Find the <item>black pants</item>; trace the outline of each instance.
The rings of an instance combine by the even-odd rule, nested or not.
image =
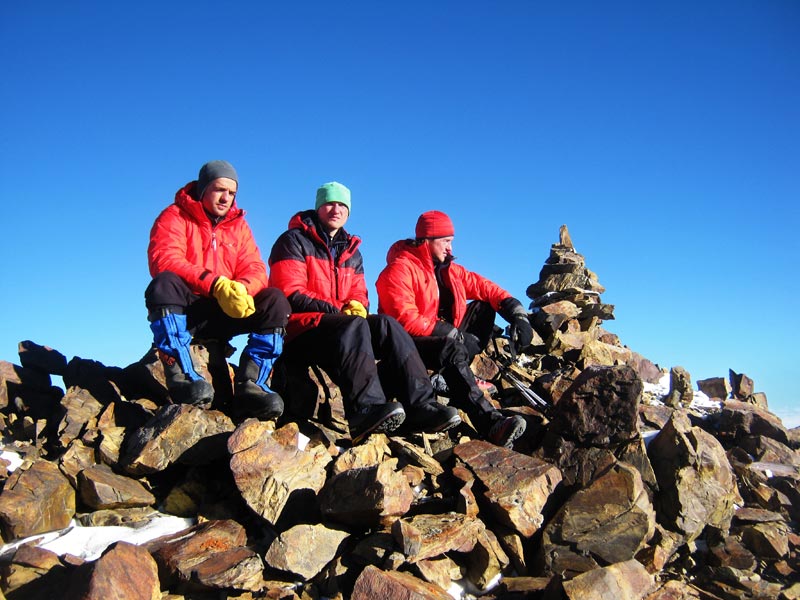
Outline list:
[[[415,348],[411,337],[396,320],[388,316],[370,314],[367,318],[338,314],[323,315],[317,326],[300,334],[286,343],[280,360],[290,365],[292,369],[316,365],[323,369],[342,392],[348,417],[355,413],[367,411],[370,407],[385,403],[387,399],[396,397],[407,409],[436,400],[426,369]]]
[[[282,291],[276,288],[266,288],[254,296],[255,313],[245,318],[233,318],[225,315],[215,298],[195,295],[182,278],[171,272],[162,272],[151,281],[145,292],[145,303],[151,319],[158,318],[158,312],[163,309],[187,315],[187,327],[194,337],[201,339],[227,341],[237,335],[248,333],[264,334],[273,332],[277,329],[286,327],[291,309],[288,301]]]
[[[452,401],[470,415],[477,427],[487,430],[501,415],[490,403],[476,383],[474,375],[469,366],[474,356],[470,354],[465,345],[451,338],[440,336],[423,336],[412,338],[423,362],[427,368],[441,373],[448,385]],[[480,348],[485,348],[491,337],[496,313],[488,302],[474,301],[468,305],[466,316],[458,329],[472,334],[479,338]]]

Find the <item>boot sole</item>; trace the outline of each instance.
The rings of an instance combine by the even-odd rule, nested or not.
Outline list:
[[[427,433],[436,433],[446,431],[452,428],[461,424],[462,420],[459,415],[455,415],[448,420],[436,426],[423,429]]]
[[[361,442],[372,433],[387,433],[395,430],[404,422],[406,415],[402,407],[398,407],[396,410],[389,413],[384,418],[377,421],[372,425],[352,438],[352,444],[355,445]]]

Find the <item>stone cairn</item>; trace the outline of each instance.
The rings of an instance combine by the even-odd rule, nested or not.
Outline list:
[[[648,388],[666,372],[621,344],[601,323],[613,318],[614,307],[600,301],[603,290],[563,226],[537,281],[528,288],[535,341],[517,357],[502,334],[471,365],[478,376],[492,381],[498,390],[489,400],[506,413],[523,415],[529,428],[511,451],[482,441],[467,419],[457,429],[438,434],[378,434],[352,448],[339,392],[322,371],[272,374],[287,399],[287,412],[278,422],[234,421],[225,411],[234,367],[226,362],[224,349],[199,345],[192,348],[214,381],[218,402],[208,410],[169,402],[163,371],[153,351],[126,368],[110,367],[27,341],[19,343],[19,364],[0,361],[0,424],[6,447],[24,457],[19,469],[0,459],[0,543],[0,598],[291,599],[446,599],[454,597],[630,600],[800,598],[800,432],[786,429],[745,374],[698,381],[698,387],[718,403],[718,409],[694,407],[689,373],[677,366],[670,369],[670,392],[658,396]],[[34,537],[22,545],[11,542],[66,528],[75,520],[82,525],[142,525],[162,513],[193,519],[189,529],[140,544],[114,542],[93,561],[45,550]],[[51,384],[53,374],[62,378],[65,390]]]

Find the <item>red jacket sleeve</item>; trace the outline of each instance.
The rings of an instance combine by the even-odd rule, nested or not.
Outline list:
[[[164,210],[156,220],[151,230],[148,251],[148,259],[150,274],[154,277],[160,273],[167,271],[173,272],[182,278],[195,293],[209,295],[211,286],[215,277],[203,264],[199,257],[192,258],[196,245],[188,229],[196,226],[191,224],[179,214],[179,210],[174,204]]]
[[[436,320],[436,304],[438,296],[433,297],[421,289],[414,289],[422,286],[413,269],[408,263],[398,261],[386,267],[381,273],[376,283],[379,299],[379,312],[395,318],[411,336],[426,336],[432,333]],[[436,286],[435,280],[432,285]]]
[[[463,282],[467,300],[478,300],[490,303],[494,310],[498,312],[500,303],[505,299],[512,295],[493,282],[476,273],[467,270],[459,266],[462,271]]]

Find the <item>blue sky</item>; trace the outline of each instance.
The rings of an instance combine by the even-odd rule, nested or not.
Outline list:
[[[800,167],[800,4],[794,0],[675,2],[412,1],[406,2],[60,2],[5,2],[0,9],[0,58],[4,67],[0,106],[0,177],[4,184],[0,359],[17,362],[17,342],[29,339],[65,353],[121,367],[142,357],[151,341],[143,303],[148,233],[154,219],[208,159],[229,159],[240,173],[239,198],[265,257],[293,213],[312,206],[316,186],[334,179],[352,188],[353,210],[347,229],[360,236],[374,306],[374,284],[391,242],[411,235],[418,214],[434,208],[450,213],[456,225],[455,252],[462,264],[490,278],[524,301],[564,222],[578,250],[606,288],[603,300],[616,306],[616,320],[605,324],[622,342],[665,368],[681,364],[696,379],[727,375],[729,368],[748,374],[787,424],[800,425],[796,386],[797,362]]]

